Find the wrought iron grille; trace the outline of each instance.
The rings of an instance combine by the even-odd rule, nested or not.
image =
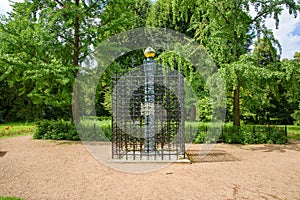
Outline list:
[[[127,161],[131,160],[138,161],[152,161],[175,160],[185,156],[184,125],[184,83],[183,76],[178,72],[167,67],[163,67],[161,63],[157,64],[152,60],[146,60],[142,66],[133,67],[129,72],[125,73],[116,72],[112,77],[112,158]]]

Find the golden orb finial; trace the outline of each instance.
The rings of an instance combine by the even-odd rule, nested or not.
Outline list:
[[[144,50],[144,54],[146,58],[154,58],[155,56],[155,51],[152,47],[148,47]]]

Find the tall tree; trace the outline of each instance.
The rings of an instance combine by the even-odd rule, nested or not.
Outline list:
[[[265,43],[277,43],[280,50],[280,46],[273,34],[265,25],[265,20],[269,17],[273,17],[277,28],[279,24],[279,16],[282,12],[285,5],[290,13],[296,17],[299,12],[299,2],[291,0],[276,1],[270,0],[261,1],[253,0],[199,0],[194,1],[190,0],[184,1],[173,0],[163,1],[158,0],[153,7],[149,19],[149,25],[169,28],[186,33],[194,33],[193,35],[208,51],[213,58],[218,67],[220,67],[225,64],[233,64],[232,67],[239,67],[233,63],[238,62],[241,56],[248,52],[255,35],[259,38],[263,36]],[[232,89],[233,95],[233,125],[240,126],[240,81],[238,76],[236,76],[235,84]],[[249,16],[250,8],[254,8],[256,12],[255,16]],[[231,72],[237,74],[237,69],[233,69]]]
[[[0,26],[0,39],[1,43],[0,52],[1,71],[0,78],[1,85],[7,85],[11,88],[16,88],[16,92],[11,92],[0,98],[6,100],[11,99],[8,106],[8,110],[12,110],[17,108],[14,104],[15,100],[19,98],[21,103],[19,107],[30,105],[39,106],[41,114],[36,117],[42,117],[45,109],[49,107],[59,107],[62,109],[70,111],[72,99],[73,84],[80,64],[94,49],[98,43],[111,35],[132,28],[146,17],[136,17],[137,13],[145,15],[144,11],[140,6],[148,7],[136,0],[129,1],[105,0],[45,0],[41,1],[37,0],[25,0],[23,3],[13,3],[13,10],[8,17],[2,16]],[[116,10],[121,15],[117,15]],[[145,2],[151,3],[146,0],[142,2]]]
[[[198,22],[194,22],[193,29],[196,29],[196,37],[209,51],[217,63],[232,63],[237,62],[242,55],[246,53],[249,45],[253,38],[251,34],[256,34],[259,38],[262,34],[266,41],[268,40],[278,44],[278,42],[271,31],[266,28],[265,21],[267,17],[272,16],[275,22],[277,28],[279,24],[279,16],[283,10],[283,6],[286,6],[290,13],[296,17],[298,15],[300,8],[299,2],[290,0],[278,1],[268,0],[264,1],[248,0],[233,0],[229,1],[215,0],[199,0],[200,3],[205,11],[205,16]],[[237,77],[236,84],[233,89],[233,123],[236,127],[240,125],[240,81],[238,75]],[[248,14],[250,11],[250,6],[253,6],[256,12],[256,16],[251,16]],[[237,69],[233,69],[233,73],[236,73]]]
[[[66,107],[66,101],[70,100],[65,94],[72,86],[72,74],[70,80],[69,71],[72,73],[72,70],[67,63],[61,63],[59,54],[54,51],[64,47],[54,43],[53,37],[45,30],[41,24],[37,23],[31,13],[33,5],[26,3],[16,3],[13,7],[13,11],[8,18],[3,17],[0,26],[0,35],[1,39],[0,55],[1,69],[0,81],[6,85],[7,92],[4,98],[5,99],[6,115],[9,120],[32,120],[42,116],[45,106],[59,107],[62,108]]]

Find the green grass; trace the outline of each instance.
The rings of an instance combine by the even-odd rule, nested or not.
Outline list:
[[[0,197],[0,200],[22,200],[20,198],[12,197]]]
[[[33,133],[36,127],[34,123],[29,123],[14,122],[10,123],[0,124],[0,139],[8,138],[11,137],[28,135]],[[288,139],[300,140],[300,126],[287,125],[287,129],[288,135]],[[186,122],[186,131],[189,131],[189,127],[192,126],[193,130],[198,128],[199,124],[199,122]],[[106,125],[111,123],[111,121],[109,120],[103,120],[101,121],[97,121],[100,126]],[[202,123],[200,122],[201,125],[204,125],[209,126],[209,123]],[[281,126],[277,126],[284,128],[285,126],[283,125]]]
[[[300,126],[287,126],[288,139],[300,140]]]
[[[287,129],[288,140],[289,139],[300,140],[300,126],[294,125],[286,125]],[[283,128],[285,128],[285,125],[273,125],[275,126]],[[258,126],[260,125],[255,125]]]
[[[0,124],[0,139],[1,139],[18,136],[22,136],[32,134],[35,129],[35,124],[33,123],[27,123],[14,122],[10,123]]]

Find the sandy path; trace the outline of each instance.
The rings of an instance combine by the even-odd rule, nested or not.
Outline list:
[[[7,151],[6,155],[0,154],[0,196],[15,196],[27,199],[106,199],[292,199],[300,199],[300,144],[286,145],[250,145],[246,146],[219,144],[215,146],[215,150],[225,151],[241,161],[184,164],[172,164],[157,171],[145,174],[133,174],[118,172],[101,164],[88,153],[82,144],[78,143],[67,144],[60,142],[32,140],[30,136],[0,140],[0,151]],[[197,144],[189,147],[196,148]]]

